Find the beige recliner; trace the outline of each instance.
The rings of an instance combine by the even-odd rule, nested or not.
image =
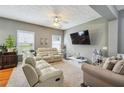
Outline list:
[[[63,55],[61,53],[60,54],[56,48],[38,48],[36,52],[37,52],[37,56],[40,56],[42,59],[47,61],[48,62],[53,62],[62,61]]]
[[[57,69],[56,69],[49,64],[45,61],[43,60],[36,61],[34,60],[36,59],[32,58],[29,57],[25,59],[25,65],[24,63],[22,67],[24,72],[24,73],[30,86],[32,87],[36,86],[34,87],[62,87],[63,85],[63,72],[61,70]]]

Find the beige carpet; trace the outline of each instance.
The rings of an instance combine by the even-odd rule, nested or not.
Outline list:
[[[83,81],[83,77],[82,74],[83,76],[81,69],[78,67],[72,64],[71,64],[66,60],[67,61],[59,62],[52,63],[50,64],[54,66],[54,67],[59,69],[63,71],[64,77],[64,86],[67,87],[79,87],[80,85]],[[13,71],[7,86],[10,87],[27,87],[29,86],[27,81],[22,70],[21,65],[18,65],[18,67],[16,67]]]
[[[81,70],[82,69],[72,64],[70,64],[70,63],[65,61],[65,62],[52,63],[53,66],[63,71],[64,77],[64,86],[67,87],[79,87],[80,85],[83,81],[83,75],[82,77],[83,74]]]

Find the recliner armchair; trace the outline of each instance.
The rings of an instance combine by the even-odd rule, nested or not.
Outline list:
[[[30,86],[32,87],[36,86],[34,87],[62,87],[63,85],[63,72],[61,70],[57,69],[56,69],[49,64],[45,61],[43,60],[36,61],[34,60],[36,59],[32,58],[29,57],[25,59],[25,63],[22,67],[25,75]]]

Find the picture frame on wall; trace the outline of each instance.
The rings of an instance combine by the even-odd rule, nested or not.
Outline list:
[[[40,38],[40,44],[43,45],[43,38]]]
[[[40,38],[40,45],[46,45],[44,46],[48,45],[48,39],[46,38]]]
[[[48,45],[47,38],[44,38],[44,44],[47,45]]]

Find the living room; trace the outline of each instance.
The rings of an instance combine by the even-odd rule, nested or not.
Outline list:
[[[50,5],[45,6],[41,5],[3,5],[5,6],[0,5],[0,51],[0,86],[3,87],[124,87],[123,71],[123,67],[117,67],[124,64],[123,60],[124,46],[123,41],[124,7],[123,5],[77,5],[73,6],[69,5],[58,5],[54,6]],[[96,76],[92,75],[96,72]],[[112,76],[108,78],[108,74]]]

